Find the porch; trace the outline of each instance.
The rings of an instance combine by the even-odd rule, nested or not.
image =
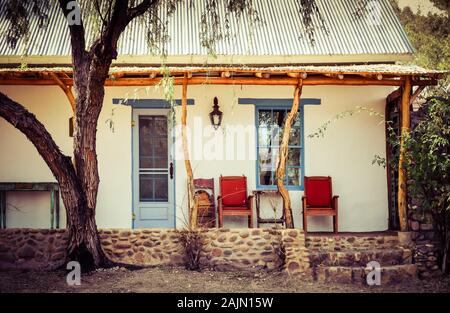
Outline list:
[[[408,126],[409,103],[414,100],[426,85],[433,85],[440,76],[440,72],[426,70],[414,67],[385,64],[386,65],[255,67],[168,67],[167,71],[176,89],[176,115],[182,126],[189,127],[195,124],[194,117],[202,116],[203,121],[209,123],[208,115],[212,104],[211,98],[206,102],[200,101],[203,88],[214,86],[213,92],[209,88],[208,95],[219,95],[219,103],[225,115],[224,126],[230,123],[230,117],[234,115],[232,123],[256,124],[256,111],[274,110],[263,103],[272,101],[280,109],[280,102],[287,113],[295,104],[305,110],[305,122],[308,133],[314,130],[326,119],[318,118],[314,121],[306,115],[319,115],[323,113],[328,117],[348,108],[339,105],[351,94],[366,100],[383,111],[384,100],[394,88],[398,87],[391,97],[402,99],[403,128]],[[305,137],[305,144],[310,150],[305,157],[306,169],[300,167],[297,189],[286,186],[288,193],[282,198],[290,197],[294,226],[301,228],[300,202],[303,176],[321,174],[333,176],[337,187],[336,194],[341,195],[342,206],[342,231],[386,230],[387,202],[383,193],[387,191],[385,173],[373,175],[369,159],[362,159],[362,146],[374,133],[368,130],[366,120],[359,119],[354,123],[339,131],[339,141],[336,134],[326,142],[334,141],[334,150],[345,141],[345,135],[355,127],[365,127],[365,137],[360,138],[359,146],[343,146],[347,150],[359,149],[352,161],[340,161],[331,167],[330,161],[337,162],[326,155],[331,151],[324,148],[328,143],[316,143]],[[254,171],[256,160],[231,161],[227,163],[214,160],[197,160],[189,149],[186,156],[184,148],[174,163],[176,182],[174,181],[175,199],[171,205],[168,225],[179,227],[178,219],[187,213],[187,198],[186,180],[214,177],[217,195],[219,191],[217,180],[220,175],[245,175],[249,180],[249,192],[260,187],[258,173]],[[72,70],[68,68],[29,68],[24,70],[12,69],[0,69],[0,85],[17,86],[38,86],[43,89],[47,86],[60,86],[72,105]],[[111,69],[110,78],[106,81],[107,90],[113,95],[108,95],[105,102],[126,97],[114,91],[122,88],[153,86],[167,79],[159,67],[117,67]],[[133,188],[127,186],[124,191],[112,188],[109,181],[104,187],[109,193],[99,195],[99,224],[106,227],[136,227],[127,210],[120,211],[113,222],[102,222],[102,218],[110,214],[106,210],[119,204],[122,208],[129,205],[129,199],[133,194]],[[134,161],[131,156],[126,156],[126,163],[104,161],[102,166],[110,168],[122,168],[121,179],[131,176],[130,164]],[[117,115],[125,116],[136,111],[134,105],[140,101],[131,100],[115,109],[114,104],[105,103],[107,110],[114,109]],[[402,228],[408,227],[405,218],[405,203],[406,195],[401,187],[398,198],[398,212],[402,217]],[[356,194],[367,198],[376,195],[376,199],[366,199],[367,207],[362,209]],[[366,183],[365,189],[357,192],[358,182],[369,176],[373,179]],[[328,224],[319,222],[311,230],[328,230]],[[122,151],[131,145],[129,141],[115,143]],[[113,140],[112,136],[101,130],[100,140]],[[312,106],[311,99],[321,98],[323,105]],[[224,98],[231,90],[236,93],[235,99]],[[295,91],[300,84],[305,87],[301,96]],[[384,131],[376,130],[377,141],[384,136]],[[232,109],[230,103],[238,102],[239,109]],[[108,159],[106,152],[100,151],[100,158]],[[64,120],[59,122],[67,129],[70,124]],[[399,173],[400,184],[405,179],[403,173]],[[202,164],[208,171],[199,169],[198,164]],[[117,193],[125,196],[112,200]],[[123,127],[129,120],[120,120]],[[358,170],[362,177],[354,178]],[[111,154],[123,153],[116,149]],[[136,123],[136,118],[132,118],[130,124]],[[330,164],[324,171],[323,164]],[[313,151],[313,146],[322,147]],[[168,176],[170,169],[168,165],[166,169]],[[380,144],[377,149],[386,148]],[[373,216],[363,216],[375,212]],[[254,135],[248,138],[255,141]],[[197,101],[194,106],[190,100]],[[322,112],[322,106],[328,110]],[[134,216],[139,216],[133,209]],[[353,167],[353,172],[348,171]]]

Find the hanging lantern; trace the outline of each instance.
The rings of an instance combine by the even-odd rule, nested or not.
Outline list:
[[[216,130],[221,126],[222,118],[223,113],[219,110],[218,100],[216,96],[214,99],[213,111],[209,113],[210,117],[210,120],[212,125]]]

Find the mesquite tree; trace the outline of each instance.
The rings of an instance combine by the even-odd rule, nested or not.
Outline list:
[[[69,30],[73,71],[73,86],[75,93],[73,159],[63,154],[43,124],[22,105],[0,92],[0,115],[25,135],[33,144],[52,172],[59,184],[67,215],[67,227],[69,235],[68,250],[69,259],[79,261],[85,271],[110,264],[100,245],[95,216],[98,187],[100,182],[96,149],[96,135],[99,115],[102,109],[105,91],[104,84],[109,75],[109,68],[118,55],[118,39],[133,19],[141,19],[146,23],[148,44],[152,52],[165,55],[164,45],[169,39],[167,33],[167,21],[162,20],[159,13],[164,9],[166,17],[173,14],[181,0],[85,0],[72,1],[66,0],[1,0],[2,7],[0,18],[5,19],[9,22],[9,30],[6,35],[6,41],[13,48],[21,41],[26,47],[32,19],[38,19],[38,26],[45,29],[49,7],[57,4],[67,20],[67,26]],[[216,42],[227,36],[228,14],[240,15],[246,14],[253,25],[261,22],[252,0],[204,0],[206,5],[201,17],[200,38],[202,45],[213,55]],[[307,36],[313,41],[311,15],[316,14],[321,18],[314,0],[297,0],[300,18],[305,25]],[[94,19],[97,27],[86,29],[83,22],[87,18]],[[219,4],[225,6],[227,14],[222,20],[219,13]],[[93,38],[89,43],[86,38]]]

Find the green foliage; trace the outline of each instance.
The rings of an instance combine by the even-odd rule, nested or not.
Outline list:
[[[415,15],[408,6],[401,10],[395,2],[392,3],[397,13],[413,46],[416,50],[412,63],[419,66],[431,69],[448,71],[450,67],[450,19],[445,15],[434,14],[422,15],[420,11]],[[425,96],[430,96],[434,95],[441,96],[445,96],[450,82],[450,75],[446,75],[444,79],[440,80],[438,87],[431,87],[426,90]],[[439,8],[448,7],[449,0],[433,1],[434,3],[440,3]]]
[[[406,150],[405,165],[408,175],[408,187],[409,195],[419,202],[417,209],[425,213],[431,214],[435,227],[439,234],[441,239],[443,255],[443,269],[448,261],[448,254],[450,246],[450,103],[449,99],[433,99],[427,105],[423,107],[424,114],[423,118],[419,123],[409,134],[406,138],[405,145]]]

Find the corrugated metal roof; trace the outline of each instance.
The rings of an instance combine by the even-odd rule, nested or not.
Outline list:
[[[411,54],[413,49],[388,0],[372,0],[379,4],[380,12],[379,25],[368,22],[368,18],[356,18],[355,13],[358,9],[358,2],[353,0],[315,0],[325,21],[328,34],[321,26],[317,15],[312,19],[315,26],[315,45],[312,45],[304,34],[304,27],[299,17],[297,0],[254,0],[255,7],[264,22],[251,30],[245,14],[238,21],[233,15],[230,19],[231,38],[220,41],[216,48],[217,55],[290,56],[326,55],[395,54]],[[193,0],[193,7],[190,1],[182,1],[170,19],[168,33],[171,39],[166,48],[169,56],[190,55],[206,55],[207,51],[200,44],[200,27],[201,13],[204,9],[205,2],[201,0]],[[37,28],[37,19],[32,21],[27,54],[31,56],[63,56],[70,55],[70,41],[66,22],[57,4],[50,8],[48,27],[44,30]],[[135,20],[125,31],[120,40],[119,54],[140,56],[150,54],[146,43],[145,26]],[[5,40],[0,40],[0,56],[15,56],[24,54],[23,45],[19,43],[15,49],[10,49]],[[220,16],[223,22],[225,16],[225,1],[220,0]],[[6,20],[0,20],[0,34],[7,30],[8,24]],[[93,28],[93,22],[85,20],[86,29]],[[0,0],[3,6],[5,0]]]

